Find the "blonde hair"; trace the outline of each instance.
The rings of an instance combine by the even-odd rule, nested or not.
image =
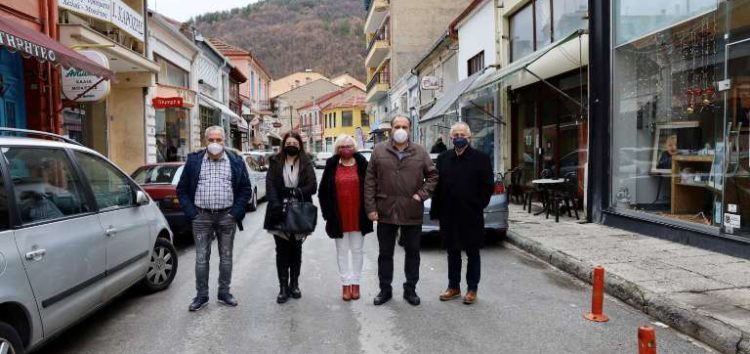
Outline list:
[[[354,152],[358,152],[358,147],[357,143],[355,139],[349,135],[345,134],[340,134],[336,139],[334,143],[334,154],[338,154],[338,149],[339,151],[340,146],[348,142],[352,142]]]

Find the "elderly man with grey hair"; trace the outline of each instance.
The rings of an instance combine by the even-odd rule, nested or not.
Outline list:
[[[207,305],[209,298],[208,284],[211,243],[214,238],[218,239],[219,253],[219,279],[218,300],[221,305],[237,306],[237,301],[230,292],[232,267],[233,242],[237,227],[242,230],[242,221],[246,212],[245,208],[252,194],[252,189],[247,171],[241,157],[225,148],[225,130],[219,126],[213,126],[206,129],[205,134],[206,149],[189,154],[177,187],[177,192],[181,207],[187,219],[191,220],[196,252],[196,263],[195,267],[197,295],[189,306],[190,311],[198,311]]]
[[[448,254],[448,288],[439,297],[443,302],[460,297],[462,251],[466,252],[468,260],[466,277],[468,290],[463,300],[466,305],[476,302],[480,273],[480,252],[484,239],[484,209],[489,203],[494,190],[493,169],[489,156],[471,147],[471,129],[465,122],[458,122],[452,126],[450,133],[454,149],[441,153],[436,162],[439,177],[438,184],[434,193],[430,213],[431,218],[439,220],[441,237]]]

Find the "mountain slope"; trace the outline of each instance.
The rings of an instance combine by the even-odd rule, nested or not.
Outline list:
[[[196,28],[205,36],[221,38],[230,44],[251,50],[264,64],[276,79],[291,73],[310,69],[329,76],[348,72],[360,80],[365,80],[364,60],[365,48],[363,30],[365,13],[362,0],[263,0],[244,7],[221,12],[210,13],[198,16],[192,20]]]

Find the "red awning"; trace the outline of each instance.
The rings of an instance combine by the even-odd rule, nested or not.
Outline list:
[[[75,51],[62,45],[62,44],[40,32],[34,31],[10,18],[4,16],[0,16],[0,47],[3,47],[12,52],[19,52],[25,57],[34,57],[43,62],[50,62],[55,65],[59,65],[65,68],[74,68],[82,70],[90,74],[109,79],[114,78],[114,73],[108,69],[97,64]]]

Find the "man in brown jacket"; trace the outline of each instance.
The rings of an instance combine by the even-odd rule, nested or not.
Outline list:
[[[420,236],[423,219],[423,202],[429,199],[437,184],[438,173],[429,155],[421,145],[409,142],[410,120],[402,116],[397,116],[391,122],[391,140],[376,145],[372,153],[365,182],[365,208],[370,219],[378,222],[377,231],[379,245],[378,272],[380,284],[380,292],[374,299],[374,305],[381,305],[392,299],[393,258],[396,240],[399,230],[404,241],[406,282],[404,284],[404,298],[413,306],[419,305],[420,299],[416,293],[416,285],[419,278],[420,250]]]

